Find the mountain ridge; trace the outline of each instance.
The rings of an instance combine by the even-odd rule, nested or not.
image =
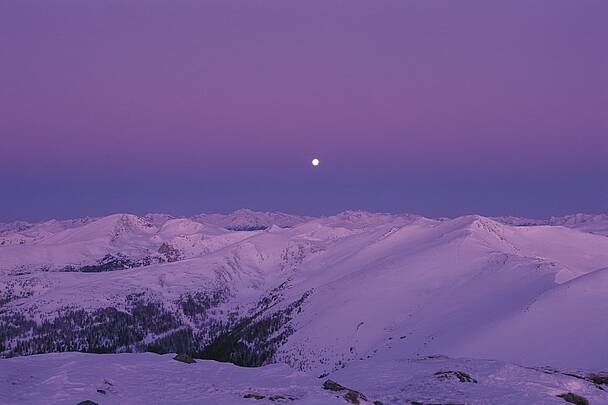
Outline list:
[[[128,214],[116,214],[98,219],[74,220],[64,225],[46,224],[42,229],[30,228],[30,242],[0,246],[0,324],[8,331],[0,336],[3,357],[68,350],[121,352],[126,351],[189,351],[204,357],[250,366],[282,361],[297,369],[322,374],[363,359],[441,354],[452,356],[485,357],[518,361],[532,355],[525,345],[513,345],[509,352],[501,353],[497,331],[512,323],[526,324],[530,305],[558,288],[608,267],[608,237],[558,225],[514,226],[476,214],[450,219],[431,219],[419,216],[348,211],[329,217],[307,218],[241,211],[228,217],[177,218],[161,215],[140,217]],[[597,367],[599,356],[590,356],[585,350],[562,356],[539,345],[534,352],[535,363],[568,362],[570,367]],[[591,345],[597,349],[608,333],[583,317],[583,323],[597,338]],[[551,325],[551,337],[567,344],[572,337]],[[575,322],[579,314],[571,311],[553,322]],[[251,230],[228,229],[231,224],[260,225],[269,225]],[[584,291],[577,287],[572,303],[585,299]],[[472,345],[468,342],[484,341],[486,335],[498,343]],[[99,327],[109,329],[111,325],[120,329],[107,336]],[[101,334],[100,340],[87,340],[92,333]]]

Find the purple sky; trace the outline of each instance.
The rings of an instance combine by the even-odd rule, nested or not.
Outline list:
[[[542,217],[578,211],[597,212],[608,210],[608,0],[486,1],[336,1],[231,0],[181,1],[125,1],[52,1],[2,0],[0,8],[0,221],[95,215],[119,211],[139,212],[160,211],[181,214],[249,208],[311,214],[331,213],[348,208],[453,216],[466,213],[507,214]],[[321,158],[321,166],[314,170],[309,163],[313,156]]]

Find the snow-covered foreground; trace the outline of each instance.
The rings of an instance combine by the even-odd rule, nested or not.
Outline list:
[[[278,400],[293,398],[304,404],[341,404],[345,403],[323,389],[318,380],[283,365],[271,365],[260,368],[245,368],[209,360],[188,364],[172,360],[173,355],[158,355],[149,353],[135,354],[100,355],[77,353],[58,353],[0,360],[0,404],[76,404],[87,399],[101,404],[251,404],[256,402],[254,395],[272,397]]]
[[[571,393],[587,399],[592,404],[608,404],[608,385],[598,385],[587,379],[588,375],[582,372],[565,374],[552,370],[531,369],[495,361],[439,358],[397,359],[385,361],[358,361],[328,376],[318,378],[295,371],[284,365],[271,365],[255,368],[243,368],[230,364],[201,359],[192,365],[173,360],[173,355],[139,354],[107,354],[57,353],[0,360],[0,404],[75,404],[87,400],[102,404],[242,404],[284,403],[322,405],[355,403],[364,404],[405,404],[420,403],[505,405],[518,404],[567,404],[559,395]]]
[[[453,359],[442,356],[430,356],[416,359],[398,358],[354,362],[342,369],[331,374],[330,378],[346,386],[351,386],[366,394],[370,398],[378,399],[384,404],[408,404],[414,401],[425,404],[509,405],[518,404],[567,404],[559,395],[571,393],[584,397],[592,404],[608,404],[608,377],[604,380],[600,376],[583,372],[565,372],[547,368],[529,368],[494,360]],[[597,381],[603,381],[605,385],[597,385],[590,378],[595,376]]]

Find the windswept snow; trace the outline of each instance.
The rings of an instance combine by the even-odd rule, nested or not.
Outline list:
[[[519,404],[550,405],[563,405],[567,403],[557,395],[572,392],[587,399],[592,404],[608,404],[608,391],[583,378],[591,374],[580,371],[574,372],[540,368],[530,368],[493,360],[454,359],[443,356],[431,356],[418,358],[399,358],[354,362],[327,377],[348,386],[354,386],[369,397],[379,401],[383,404],[410,404],[416,402],[426,404],[508,405]]]
[[[100,355],[77,353],[58,353],[0,360],[0,403],[7,405],[27,404],[32,405],[74,404],[87,400],[100,404],[208,404],[237,405],[283,403],[312,405],[381,404],[428,404],[507,405],[518,404],[557,405],[567,403],[557,395],[572,392],[589,400],[591,404],[608,403],[608,393],[587,378],[590,373],[527,368],[497,361],[462,359],[439,357],[356,362],[328,376],[317,378],[291,369],[284,365],[270,365],[257,368],[241,368],[231,364],[200,360],[190,365],[173,360],[173,355],[139,354],[120,354]],[[328,388],[342,386],[354,392],[350,400],[345,399],[346,391],[335,391]]]
[[[315,405],[345,405],[344,401],[323,390],[319,381],[312,377],[290,369],[284,365],[271,365],[260,368],[242,368],[231,364],[212,361],[199,361],[193,364],[187,364],[173,360],[173,355],[137,354],[100,355],[77,353],[61,353],[9,359],[0,361],[0,403],[6,405],[28,404],[35,405],[76,404],[81,401],[90,400],[100,404],[205,404],[246,405],[256,403],[256,399],[248,394],[277,398],[276,402],[265,399],[264,403],[287,402]]]

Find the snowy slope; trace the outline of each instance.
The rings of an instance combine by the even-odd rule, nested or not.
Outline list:
[[[608,340],[608,268],[590,273],[547,291],[536,298],[525,310],[489,326],[485,331],[466,343],[461,352],[462,354],[473,353],[482,357],[491,357],[500,352],[503,359],[524,363],[545,364],[561,367],[584,364],[586,367],[598,370],[605,369],[608,362],[608,353],[605,349],[605,344]]]
[[[566,371],[538,368],[529,368],[493,360],[455,359],[442,356],[431,356],[418,358],[404,358],[396,357],[391,359],[356,361],[328,376],[346,386],[352,386],[383,404],[410,404],[416,402],[426,404],[508,405],[519,404],[551,405],[567,404],[559,395],[573,393],[587,399],[590,404],[608,404],[608,385],[599,386],[587,379],[592,373]]]
[[[79,267],[99,263],[106,255],[127,257],[135,262],[146,258],[148,262],[171,261],[180,258],[188,258],[200,256],[252,235],[247,233],[230,232],[215,225],[205,224],[188,219],[167,219],[162,221],[149,216],[141,218],[134,215],[124,214],[116,214],[94,220],[87,221],[80,226],[65,226],[61,223],[51,228],[50,223],[33,226],[25,232],[4,234],[0,239],[5,242],[0,253],[0,271],[20,273],[41,270],[60,270],[67,266]],[[165,257],[169,252],[161,250],[163,245],[176,252],[176,257]],[[132,267],[136,267],[140,263],[134,263]]]
[[[361,361],[384,363],[396,358],[412,358],[440,353],[452,357],[491,358],[532,366],[551,365],[567,368],[605,369],[604,342],[608,339],[603,296],[608,265],[608,237],[557,225],[513,226],[477,215],[438,220],[411,215],[382,214],[348,211],[331,217],[309,218],[245,211],[227,215],[208,214],[194,218],[175,218],[162,214],[138,216],[121,214],[65,225],[47,223],[37,231],[40,236],[20,245],[0,246],[0,323],[6,332],[0,335],[2,356],[74,350],[115,352],[153,350],[162,351],[189,350],[206,357],[250,365],[282,362],[315,375],[330,373]],[[6,239],[25,230],[2,233]],[[90,334],[103,334],[91,342]]]
[[[98,355],[77,353],[61,353],[0,360],[0,403],[7,405],[28,404],[34,405],[75,404],[86,399],[101,404],[260,404],[287,403],[311,405],[382,404],[410,404],[415,403],[434,404],[501,405],[524,404],[552,405],[567,404],[558,395],[574,393],[587,399],[592,404],[608,403],[608,393],[588,379],[589,374],[581,372],[565,374],[556,370],[531,369],[496,361],[442,358],[396,359],[384,362],[357,362],[327,377],[317,378],[290,369],[284,365],[271,365],[258,368],[242,368],[230,364],[200,360],[193,364],[186,364],[172,360],[173,355],[139,354]],[[347,401],[350,389],[352,393]]]
[[[271,365],[260,369],[242,368],[230,364],[211,361],[200,361],[193,364],[187,364],[172,360],[173,355],[139,354],[99,355],[76,353],[61,353],[0,360],[0,403],[4,405],[30,404],[34,405],[75,404],[81,401],[90,400],[100,404],[223,404],[230,405],[260,403],[254,398],[245,398],[250,394],[276,398],[273,402],[265,399],[264,403],[291,402],[314,405],[346,404],[329,392],[322,389],[321,384],[314,378],[294,371],[283,365]]]
[[[392,355],[444,354],[461,356],[460,347],[496,322],[522,312],[539,296],[567,281],[602,268],[608,261],[608,245],[604,237],[554,227],[515,228],[502,225],[483,217],[472,216],[436,224],[420,221],[386,233],[381,229],[344,239],[330,250],[309,261],[293,281],[302,291],[315,287],[315,292],[298,322],[300,327],[281,350],[283,359],[305,369],[328,371],[350,360],[372,356],[389,349]],[[583,367],[598,364],[588,354],[576,352],[579,356],[572,366]],[[500,338],[496,337],[495,349],[483,354],[493,358],[502,358]],[[608,338],[602,326],[592,329],[597,339]],[[525,360],[533,350],[522,345],[519,349],[520,358]],[[553,331],[551,339],[567,338],[563,332]],[[476,357],[475,345],[467,355]]]

